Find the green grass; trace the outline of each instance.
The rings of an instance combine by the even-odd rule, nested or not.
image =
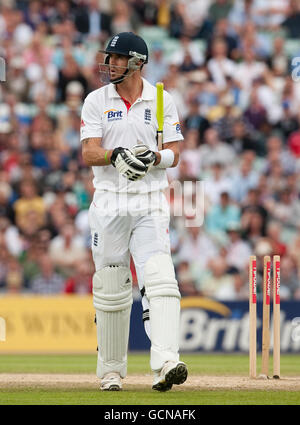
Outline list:
[[[174,390],[166,393],[157,393],[148,388],[137,389],[129,386],[119,393],[102,392],[98,390],[80,388],[60,389],[51,388],[41,389],[33,387],[19,388],[13,387],[0,389],[0,405],[40,404],[59,405],[139,405],[253,405],[257,404],[272,405],[300,405],[300,392],[293,391],[270,390],[266,391],[258,390],[198,390],[175,386]],[[96,354],[94,355],[0,355],[0,373],[95,373],[96,367]],[[189,375],[231,375],[248,376],[248,355],[204,354],[185,354],[180,357],[189,365]],[[128,360],[128,374],[150,373],[149,354],[130,354]],[[298,355],[281,355],[281,372],[283,376],[300,376],[300,359]],[[257,370],[260,370],[260,356],[258,356]]]
[[[175,391],[164,393],[156,393],[149,389],[138,391],[134,391],[124,390],[118,393],[102,392],[88,389],[86,390],[71,390],[38,389],[29,388],[25,390],[1,390],[0,395],[0,405],[8,404],[11,405],[17,405],[21,404],[28,405],[37,405],[41,404],[50,405],[121,405],[252,405],[256,404],[265,405],[285,405],[300,404],[300,396],[298,392],[270,391],[203,391],[183,392]]]
[[[0,355],[0,373],[95,373],[96,367],[96,354],[94,355]],[[180,357],[189,365],[189,374],[218,375],[248,375],[249,360],[247,355],[211,354],[187,354]],[[128,357],[128,373],[150,373],[149,358],[149,354],[130,354]],[[287,376],[300,375],[300,359],[299,355],[281,355],[281,374]],[[257,363],[257,369],[260,370],[260,356],[258,356]],[[272,356],[270,359],[270,369],[272,365]]]

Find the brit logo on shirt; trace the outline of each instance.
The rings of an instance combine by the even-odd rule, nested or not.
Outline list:
[[[150,124],[151,120],[151,110],[147,108],[145,110],[144,116],[145,124]]]
[[[108,122],[120,120],[122,120],[123,116],[123,111],[119,111],[115,109],[112,109],[105,111],[104,114],[107,114],[107,118]]]

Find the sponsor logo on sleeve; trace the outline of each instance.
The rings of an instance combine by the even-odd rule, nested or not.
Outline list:
[[[175,126],[176,132],[177,133],[181,133],[181,127],[179,122],[176,122],[172,125]]]

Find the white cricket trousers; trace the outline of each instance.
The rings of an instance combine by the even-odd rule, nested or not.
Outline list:
[[[153,256],[159,254],[170,254],[169,222],[170,214],[168,202],[163,191],[157,191],[145,194],[123,194],[106,191],[95,191],[93,200],[89,210],[89,221],[92,238],[92,253],[96,271],[112,264],[116,264],[130,267],[130,255],[132,255],[136,270],[139,288],[141,291],[144,287],[144,271],[146,262]],[[148,299],[144,295],[142,299],[143,311],[149,310]],[[144,323],[146,332],[151,341],[150,323],[147,319]],[[164,358],[160,359],[151,359],[151,364],[164,364]],[[178,349],[170,360],[179,361]]]

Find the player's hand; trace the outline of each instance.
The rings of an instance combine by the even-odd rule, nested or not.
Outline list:
[[[112,165],[116,168],[121,175],[129,180],[134,181],[138,180],[144,177],[148,170],[146,165],[142,161],[137,158],[133,154],[130,150],[126,148],[119,147],[114,149],[112,153],[111,160]]]
[[[145,165],[147,166],[147,171],[149,171],[152,167],[156,160],[156,157],[155,152],[151,151],[147,145],[143,144],[138,144],[132,147],[131,151],[135,156],[138,159]]]

